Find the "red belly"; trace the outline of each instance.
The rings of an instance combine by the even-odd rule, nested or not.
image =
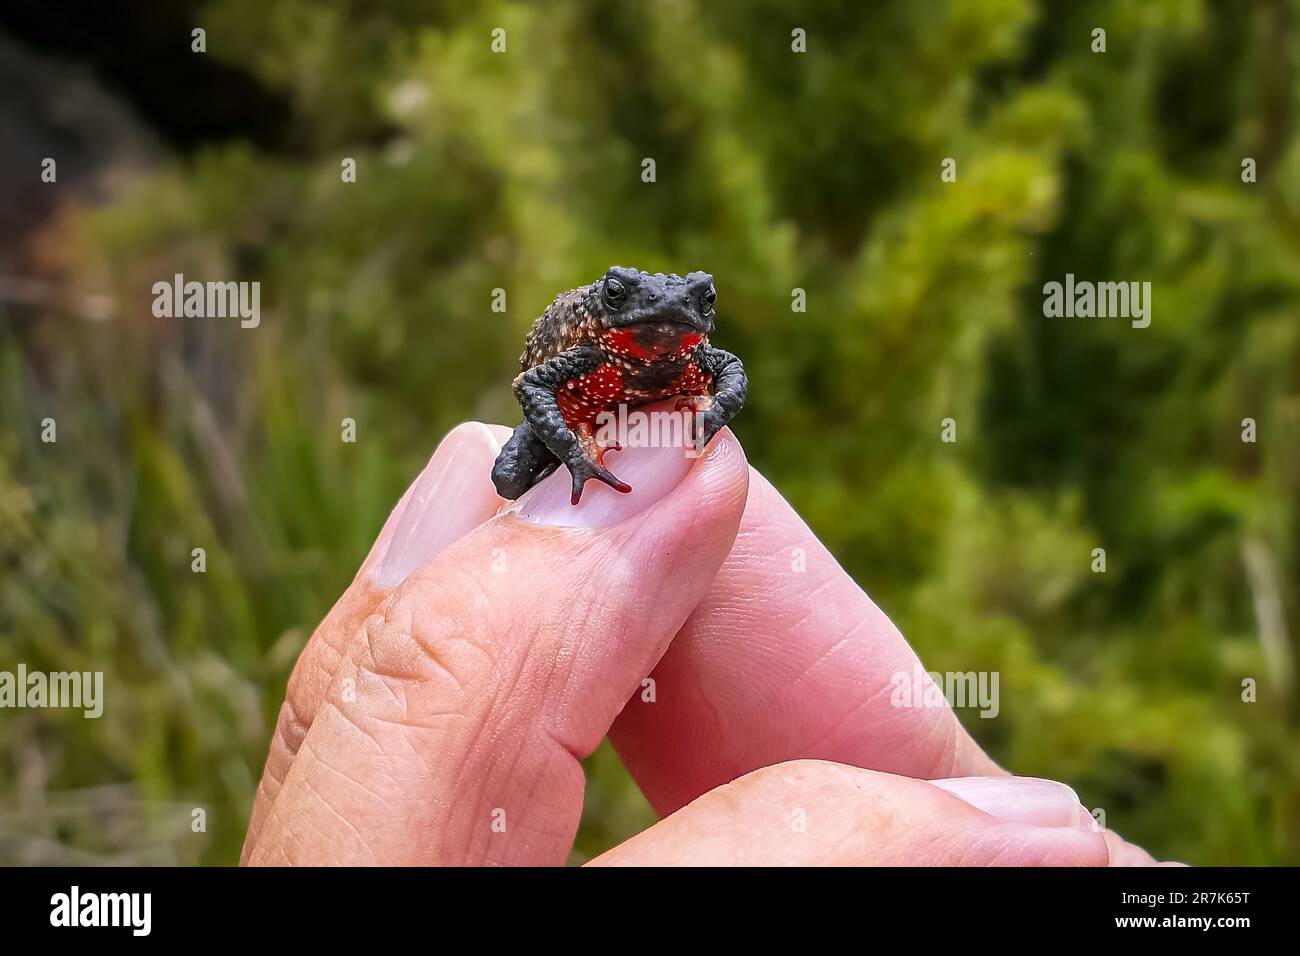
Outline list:
[[[582,426],[595,428],[595,420],[602,412],[616,410],[622,402],[634,407],[654,401],[680,395],[707,395],[713,376],[703,371],[695,361],[689,361],[676,379],[650,391],[629,389],[622,368],[614,363],[605,363],[592,372],[569,381],[556,392],[557,403],[567,425],[576,432]]]
[[[611,362],[598,367],[592,372],[569,381],[556,392],[557,403],[566,424],[575,431],[583,424],[590,426],[601,412],[617,407],[620,402],[625,400],[623,376],[619,367]]]

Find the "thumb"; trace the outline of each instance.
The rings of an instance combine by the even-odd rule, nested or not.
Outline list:
[[[706,591],[734,541],[746,497],[749,470],[735,437],[724,430],[699,459],[687,460],[679,448],[634,448],[610,454],[609,465],[635,489],[625,496],[592,482],[578,508],[568,504],[568,475],[562,471],[409,574],[363,623],[350,643],[271,810],[251,857],[253,863],[562,864],[568,855],[581,813],[584,783],[579,759],[590,753]]]

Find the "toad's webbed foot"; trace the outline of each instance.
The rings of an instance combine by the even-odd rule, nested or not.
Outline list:
[[[572,476],[571,504],[575,505],[579,503],[586,481],[594,478],[622,493],[629,493],[632,487],[619,479],[604,466],[604,456],[607,452],[622,449],[617,443],[609,443],[602,446],[596,439],[588,425],[579,425],[574,433],[576,438],[571,455],[567,456],[565,464]]]

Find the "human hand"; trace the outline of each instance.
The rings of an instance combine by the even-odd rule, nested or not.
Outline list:
[[[1098,832],[1067,787],[1042,781],[931,784],[908,778],[1000,775],[947,708],[891,708],[888,677],[917,663],[911,648],[764,479],[748,467],[735,437],[725,430],[695,462],[673,449],[637,448],[620,453],[619,472],[636,490],[626,496],[592,483],[578,508],[569,505],[566,475],[553,476],[504,513],[487,476],[508,428],[470,424],[452,431],[394,511],[358,574],[310,640],[290,680],[244,848],[246,863],[473,864],[560,864],[568,856],[583,804],[580,760],[608,733],[653,806],[665,814],[703,798],[601,858],[600,862],[1104,863],[1129,851]],[[682,840],[702,823],[727,830],[714,841]],[[803,812],[808,840],[789,844],[794,810]],[[634,696],[651,670],[658,690],[653,705]],[[808,572],[791,575],[789,553],[803,547]],[[865,843],[833,836],[849,820]]]

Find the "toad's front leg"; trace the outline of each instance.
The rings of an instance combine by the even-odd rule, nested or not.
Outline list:
[[[604,364],[604,356],[595,346],[577,346],[525,371],[515,379],[513,386],[531,431],[569,469],[572,479],[571,503],[578,504],[586,481],[595,478],[624,493],[631,491],[631,487],[614,476],[602,463],[603,451],[592,432],[588,418],[594,419],[597,408],[590,407],[591,414],[572,427],[562,411],[558,393],[572,388],[577,394],[571,398],[566,395],[566,402],[579,410],[599,395],[599,388],[583,389],[584,377],[594,375]]]
[[[705,343],[695,352],[695,361],[710,378],[710,394],[690,403],[698,410],[697,420],[691,423],[697,451],[702,450],[709,440],[741,410],[746,402],[748,385],[747,376],[742,363],[735,355]]]

